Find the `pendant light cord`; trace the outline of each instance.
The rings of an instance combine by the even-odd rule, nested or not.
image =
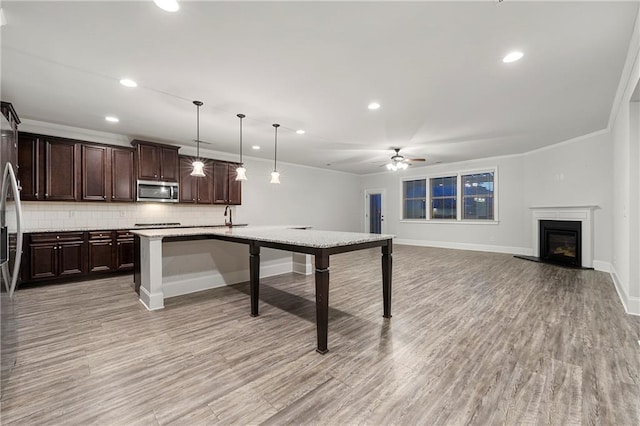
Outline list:
[[[245,114],[236,114],[238,115],[236,116],[240,118],[240,160],[241,166],[243,163],[243,133],[242,135],[243,129],[243,118],[245,118]]]
[[[199,132],[199,114],[200,108],[203,104],[203,102],[199,101],[195,100],[197,101],[193,101],[193,104],[196,105],[197,109],[197,140],[196,138],[197,146],[197,160],[200,160],[199,153],[199,145],[200,141]]]
[[[277,171],[277,136],[279,124],[273,124],[273,126],[275,129],[275,139],[274,158],[274,171]]]

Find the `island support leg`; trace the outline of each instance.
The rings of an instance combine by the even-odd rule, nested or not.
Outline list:
[[[260,266],[260,246],[254,243],[250,244],[250,288],[251,310],[251,316],[255,317],[259,315],[258,307],[259,297],[259,288]]]
[[[383,317],[388,318],[392,318],[391,311],[392,276],[392,240],[388,240],[387,245],[382,246],[382,267],[383,289]]]
[[[328,308],[329,286],[329,255],[325,253],[315,254],[315,275],[316,297],[317,338],[317,346],[316,351],[322,354],[328,353],[327,341],[328,339]]]

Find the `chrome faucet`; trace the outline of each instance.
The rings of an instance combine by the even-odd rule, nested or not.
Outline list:
[[[225,226],[232,226],[232,210],[230,206],[231,205],[226,205],[224,214],[225,218]],[[228,211],[229,220],[228,221],[226,220],[227,214]]]

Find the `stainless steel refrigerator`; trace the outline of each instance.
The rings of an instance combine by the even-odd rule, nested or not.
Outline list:
[[[1,271],[0,278],[9,297],[12,298],[18,281],[22,255],[23,231],[24,227],[20,197],[20,189],[15,172],[18,168],[7,158],[0,158],[1,175],[0,184],[0,264]],[[5,117],[0,113],[1,144],[4,147],[15,142],[15,131]],[[8,152],[4,149],[0,149],[1,152]]]

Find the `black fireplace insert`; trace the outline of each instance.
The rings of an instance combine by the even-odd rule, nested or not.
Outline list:
[[[582,256],[581,249],[581,221],[567,221],[541,220],[539,228],[540,230],[540,257],[543,261],[576,267],[581,267],[581,260]]]

